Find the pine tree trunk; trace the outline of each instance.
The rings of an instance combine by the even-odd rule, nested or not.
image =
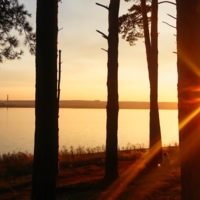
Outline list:
[[[118,176],[118,150],[117,152],[118,144],[118,140],[117,136],[118,132],[118,113],[119,109],[118,98],[118,20],[119,8],[120,0],[112,0],[110,1],[109,12],[109,24],[108,47],[108,64],[107,89],[108,94],[107,99],[107,120],[106,129],[107,133],[106,138],[106,152],[105,175],[105,180],[113,180],[117,178]]]
[[[151,69],[150,92],[150,154],[152,157],[151,163],[152,167],[157,167],[158,164],[161,163],[162,159],[162,146],[161,137],[160,122],[159,118],[158,97],[158,26],[158,0],[152,0],[152,7],[151,28],[151,65]]]
[[[60,100],[60,94],[61,88],[60,90],[61,76],[61,50],[59,50],[58,56],[59,60],[58,58],[59,62],[58,69],[57,75],[58,73],[57,82],[57,111],[58,113],[57,112],[58,120],[57,120],[59,123],[59,116]],[[57,174],[59,174],[60,167],[59,160],[59,125],[58,127],[58,131],[56,139],[57,146],[57,150],[56,154],[57,158],[56,157],[57,161]]]
[[[182,196],[182,200],[195,200],[200,199],[200,89],[199,91],[200,85],[200,0],[177,0],[177,52],[178,58],[177,62],[178,76],[178,108],[179,130],[180,159],[181,163],[181,178]]]
[[[147,62],[149,75],[150,89],[150,122],[149,126],[150,130],[150,134],[149,138],[150,142],[149,146],[150,150],[149,157],[149,161],[148,166],[151,167],[157,167],[158,164],[161,163],[162,157],[162,142],[161,137],[160,122],[159,118],[158,97],[158,30],[157,26],[158,10],[158,1],[156,0],[152,0],[152,7],[151,28],[151,38],[150,36],[148,28],[148,24],[146,8],[146,0],[141,0],[142,13],[143,19],[144,34],[145,38],[145,43],[147,58]]]
[[[151,64],[150,58],[151,60],[151,43],[150,38],[149,27],[147,15],[146,4],[146,0],[141,0],[141,7],[142,11],[143,25],[144,35],[145,45],[147,60],[148,69],[149,79],[150,80],[151,75],[150,72],[151,74],[150,62]]]
[[[55,200],[56,198],[56,176],[57,158],[56,154],[57,150],[57,145],[56,140],[58,129],[57,104],[57,30],[57,12],[58,14],[57,0],[49,0],[48,2],[44,0],[38,0],[37,3],[36,34],[36,81],[35,122],[35,135],[34,158],[32,181],[32,194],[31,199],[34,200],[42,199]]]

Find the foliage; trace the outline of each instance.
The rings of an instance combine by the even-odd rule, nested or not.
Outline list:
[[[13,35],[14,31],[14,30],[18,32],[19,35],[25,35],[24,44],[29,46],[28,47],[31,54],[35,54],[35,41],[36,37],[34,32],[33,34],[33,29],[30,24],[27,20],[27,17],[31,17],[31,14],[26,11],[23,4],[21,6],[18,2],[18,0],[1,0],[0,3],[0,62],[2,62],[4,57],[7,59],[11,60],[15,59],[19,59],[23,53],[23,50],[17,51],[15,49],[19,44],[19,40]]]
[[[105,146],[103,145],[89,148],[85,148],[80,146],[75,149],[72,145],[68,150],[64,145],[61,149],[59,153],[59,158],[61,169],[61,171],[67,168],[73,168],[91,165],[105,165]],[[29,176],[31,174],[33,165],[33,155],[29,153],[25,152],[14,152],[0,155],[0,180],[7,180],[15,177],[18,178],[25,176]],[[139,159],[148,151],[143,144],[138,144],[134,145],[129,143],[124,147],[118,149],[118,155],[120,161],[130,161],[134,162]],[[166,151],[169,153],[170,157],[176,165],[179,163],[179,146],[175,143],[164,147],[162,151]]]
[[[139,0],[134,0],[134,4],[128,9],[128,13],[119,17],[119,33],[122,34],[122,38],[127,40],[126,41],[131,45],[134,45],[137,40],[144,37],[143,28],[143,23],[141,7],[140,2]],[[151,7],[148,3],[147,5],[147,13],[149,13],[151,9]],[[125,0],[126,2],[131,1],[129,0]],[[150,19],[149,20],[150,22]]]
[[[28,153],[19,152],[15,153],[15,152],[13,153],[9,153],[1,155],[0,156],[0,178],[7,178],[11,177],[22,176],[30,174],[32,171],[33,156],[32,155]]]
[[[64,168],[68,168],[72,166],[74,167],[79,166],[83,166],[93,164],[104,165],[105,159],[105,147],[103,144],[102,146],[90,147],[85,148],[84,146],[79,146],[75,148],[72,145],[70,148],[62,147],[59,152],[59,159],[61,170]],[[25,152],[14,152],[0,155],[0,179],[5,178],[5,179],[13,177],[17,177],[29,175],[31,174],[33,167],[33,155],[29,153]],[[118,149],[119,160],[130,160],[134,161],[142,154],[147,151],[142,144],[133,145],[129,143],[124,147]]]

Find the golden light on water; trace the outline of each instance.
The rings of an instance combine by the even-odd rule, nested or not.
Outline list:
[[[152,149],[151,152],[147,152],[144,156],[132,165],[114,182],[107,190],[102,193],[98,200],[112,200],[116,199],[125,191],[128,186],[142,171],[153,157],[159,150],[160,146],[158,142]],[[181,130],[187,124],[200,112],[200,107],[196,109],[189,115],[184,119],[182,121],[179,125],[179,129]],[[154,171],[150,171],[145,177],[143,181],[149,183],[149,179],[154,180],[158,173],[154,173]],[[146,188],[142,191],[142,195],[145,196],[146,195],[157,186],[153,184]],[[188,103],[194,103],[200,100],[199,98],[193,97],[192,97],[190,101],[186,102]],[[193,90],[189,90],[194,93],[198,93],[200,89],[191,89]]]

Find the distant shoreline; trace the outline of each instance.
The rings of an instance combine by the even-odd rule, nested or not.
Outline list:
[[[61,100],[60,103],[60,108],[78,108],[76,109],[84,108],[101,109],[105,109],[106,107],[107,102],[105,101],[96,100],[92,101],[86,100]],[[0,101],[0,108],[34,108],[35,106],[35,101],[31,100],[10,100],[8,101]],[[122,109],[149,109],[150,107],[149,102],[124,101],[120,101],[119,104],[119,108]],[[159,102],[159,109],[177,110],[177,103],[175,102]]]

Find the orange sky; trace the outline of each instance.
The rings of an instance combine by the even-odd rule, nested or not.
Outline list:
[[[108,13],[106,9],[95,5],[95,1],[108,6],[109,0],[100,0],[96,1],[86,0],[77,0],[63,1],[59,5],[59,29],[62,28],[59,32],[59,38],[58,48],[62,50],[62,63],[61,92],[61,99],[66,99],[73,100],[77,99],[88,100],[107,100],[107,94],[106,82],[107,74],[107,53],[100,48],[107,49],[107,41],[95,30],[99,30],[107,34],[108,32],[108,22],[107,18]],[[121,38],[119,34],[119,101],[149,101],[149,83],[144,43],[143,39],[137,42],[135,46],[131,46]],[[169,14],[176,16],[176,11],[175,6],[168,4],[161,4],[159,7],[159,88],[158,101],[177,101],[177,81],[176,54],[172,53],[176,50],[176,30],[163,23],[164,21],[175,26],[176,24],[175,20],[166,15]],[[29,54],[21,41],[21,47],[25,52],[21,60],[13,61],[4,61],[0,67],[0,100],[5,100],[9,93],[9,99],[16,100],[33,100],[35,93],[35,58]],[[32,0],[28,2],[25,0],[19,0],[20,3],[24,3],[27,10],[32,14],[31,23],[35,28],[35,18],[36,0]],[[121,1],[120,10],[120,15],[126,12],[132,3]]]

